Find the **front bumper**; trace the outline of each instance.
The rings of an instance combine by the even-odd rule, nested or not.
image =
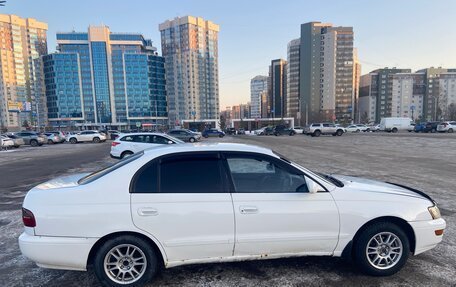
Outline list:
[[[23,255],[36,263],[39,267],[55,269],[74,270],[85,271],[87,267],[87,260],[91,249],[98,239],[94,238],[55,237],[37,236],[29,235],[24,232],[19,236],[19,246]]]
[[[446,228],[446,223],[443,218],[439,218],[434,220],[409,222],[414,231],[416,240],[415,249],[414,255],[416,255],[431,249],[435,247],[439,243],[442,241],[443,235],[436,235],[435,232],[437,230],[441,230]]]

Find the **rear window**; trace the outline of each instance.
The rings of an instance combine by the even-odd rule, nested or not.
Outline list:
[[[78,181],[78,184],[83,185],[94,181],[115,170],[131,162],[132,162],[141,157],[144,153],[145,152],[141,151],[123,159],[115,163],[104,168],[94,172],[82,178]]]

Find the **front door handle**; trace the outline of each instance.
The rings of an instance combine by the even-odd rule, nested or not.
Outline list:
[[[138,210],[138,214],[141,216],[154,216],[158,215],[158,210],[157,210],[153,208],[139,208]]]
[[[258,213],[258,208],[255,206],[240,206],[239,209],[241,214],[254,214]]]

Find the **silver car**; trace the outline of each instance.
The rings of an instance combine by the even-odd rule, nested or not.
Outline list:
[[[176,138],[186,142],[191,142],[191,143],[202,140],[201,139],[201,134],[199,133],[193,132],[189,130],[183,129],[177,129],[175,130],[171,130],[168,132],[168,136],[169,135]]]
[[[22,131],[20,132],[14,133],[14,135],[21,137],[26,145],[36,146],[40,146],[46,143],[48,138],[35,132],[29,131]]]

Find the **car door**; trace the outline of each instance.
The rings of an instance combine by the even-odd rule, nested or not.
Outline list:
[[[339,216],[337,207],[330,193],[326,191],[310,194],[307,189],[305,176],[301,171],[282,161],[271,156],[248,153],[225,153],[225,165],[229,172],[233,185],[234,192],[232,193],[236,224],[235,256],[242,256],[251,255],[255,256],[281,254],[331,255],[338,241],[339,223]]]
[[[162,245],[165,250],[168,261],[182,261],[195,259],[222,258],[232,256],[234,245],[234,219],[233,206],[229,190],[226,186],[227,178],[222,169],[219,153],[215,152],[205,152],[201,153],[184,153],[161,157],[145,165],[135,176],[132,182],[131,197],[131,213],[135,225],[155,237]]]

